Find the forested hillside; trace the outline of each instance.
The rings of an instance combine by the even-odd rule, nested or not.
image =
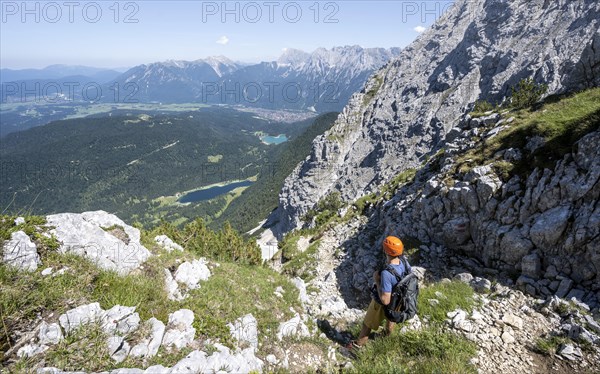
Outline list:
[[[275,123],[258,118],[252,114],[226,109],[206,108],[198,111],[174,115],[131,113],[119,113],[107,116],[60,121],[5,137],[0,142],[2,193],[0,197],[0,206],[11,212],[51,213],[65,211],[82,211],[102,208],[120,215],[128,220],[135,219],[147,222],[157,219],[152,210],[164,204],[159,198],[163,196],[171,196],[215,183],[256,177],[263,170],[273,170],[273,162],[270,155],[277,146],[264,144],[256,133],[260,132],[274,135],[285,134],[292,138],[310,125],[309,121],[292,124]],[[208,203],[195,205],[191,216],[211,215],[224,207]]]
[[[280,189],[286,177],[292,172],[294,168],[310,154],[311,145],[314,138],[328,130],[333,124],[337,117],[337,113],[329,113],[318,117],[314,120],[309,120],[312,124],[300,135],[294,139],[273,150],[272,158],[274,168],[260,174],[256,183],[243,191],[240,197],[234,200],[224,214],[210,224],[214,228],[218,228],[226,221],[230,222],[232,226],[241,232],[245,232],[251,229],[262,219],[277,207],[278,201],[277,193]]]

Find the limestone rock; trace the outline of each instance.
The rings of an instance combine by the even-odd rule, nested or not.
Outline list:
[[[527,255],[533,247],[532,243],[529,239],[525,238],[519,230],[513,229],[505,234],[502,239],[500,246],[502,250],[500,257],[504,261],[509,264],[516,264],[521,260],[523,256]]]
[[[163,322],[153,317],[144,323],[150,326],[150,332],[148,336],[142,338],[130,351],[130,355],[136,357],[152,357],[156,355],[161,345],[165,330],[165,326]]]
[[[242,350],[238,352],[233,352],[228,348],[220,344],[216,344],[215,347],[219,350],[208,357],[207,356],[206,365],[203,370],[205,372],[216,372],[225,367],[232,373],[240,373],[259,372],[262,370],[263,362],[254,355],[255,349],[253,347]]]
[[[165,280],[165,291],[167,292],[167,296],[169,300],[178,301],[182,300],[185,298],[182,294],[177,283],[173,277],[173,276],[169,270],[165,268],[163,272]]]
[[[289,320],[285,322],[280,323],[277,334],[278,339],[281,340],[285,337],[292,336],[301,337],[305,337],[310,335],[308,328],[298,313],[296,316]]]
[[[68,335],[80,326],[92,323],[98,323],[102,321],[105,312],[101,309],[99,303],[95,302],[90,304],[80,306],[70,310],[63,314],[59,318],[59,322],[64,330],[66,335]]]
[[[144,374],[161,374],[169,372],[169,368],[167,368],[161,365],[155,365],[148,367],[144,372]]]
[[[572,361],[580,360],[583,355],[580,349],[575,347],[571,344],[561,344],[561,345],[558,350],[558,354]]]
[[[461,273],[456,275],[455,274],[454,279],[455,279],[465,283],[469,283],[473,280],[473,276],[469,273]]]
[[[191,262],[186,261],[180,265],[175,273],[174,279],[178,282],[182,283],[186,285],[188,289],[192,290],[200,287],[198,282],[208,280],[211,275],[210,271],[206,265],[206,260],[202,258]]]
[[[231,336],[240,343],[244,343],[248,344],[252,347],[258,349],[258,337],[257,322],[252,314],[248,314],[244,316],[237,319],[233,324],[229,322],[228,326],[230,330]]]
[[[21,270],[30,271],[35,271],[41,262],[36,246],[25,232],[21,231],[16,231],[11,234],[11,239],[4,243],[3,248],[3,261],[7,264]]]
[[[522,329],[523,327],[523,319],[513,314],[506,314],[502,316],[502,321],[507,324],[517,329]]]
[[[422,322],[418,315],[415,315],[415,316],[407,321],[405,325],[401,328],[401,332],[405,332],[413,330],[419,330],[423,327]]]
[[[541,260],[538,255],[535,253],[523,257],[521,262],[521,266],[522,274],[526,276],[530,277],[534,279],[539,279],[541,272],[541,266],[542,268]]]
[[[63,338],[62,331],[58,323],[53,323],[49,324],[43,321],[40,326],[38,334],[39,345],[51,345],[58,344]]]
[[[363,91],[352,96],[330,131],[314,140],[310,156],[295,168],[285,181],[279,197],[279,204],[268,220],[276,237],[302,225],[301,217],[319,201],[334,191],[340,191],[343,201],[352,201],[371,191],[406,169],[418,166],[425,156],[436,147],[443,146],[447,135],[458,123],[465,110],[477,100],[498,102],[510,95],[510,88],[523,78],[533,76],[536,82],[548,84],[548,95],[600,85],[597,24],[588,20],[598,18],[598,9],[594,1],[558,2],[550,6],[544,1],[519,0],[507,2],[458,0],[435,24],[401,52],[399,56],[370,78]],[[497,121],[498,114],[492,114],[472,126]],[[524,19],[518,15],[526,7],[531,17]],[[575,42],[557,46],[554,40],[571,40]],[[397,139],[410,139],[410,144],[404,143]],[[463,129],[469,121],[463,121]],[[552,38],[543,37],[552,33]],[[485,42],[480,41],[485,34]]]
[[[570,279],[566,278],[562,280],[561,281],[557,290],[555,295],[561,298],[565,297],[571,288],[574,282]]]
[[[486,293],[490,291],[491,289],[491,282],[487,279],[479,277],[475,277],[471,282],[471,285],[476,292],[482,293]]]
[[[218,343],[213,345],[218,350],[208,357],[205,352],[195,350],[189,354],[170,369],[165,368],[162,372],[186,374],[191,373],[216,373],[221,371],[226,367],[226,372],[239,373],[259,372],[262,370],[263,362],[254,356],[254,348],[250,348],[234,353],[228,348]],[[152,371],[158,373],[162,367],[158,367]]]
[[[47,225],[54,228],[49,231],[56,236],[61,245],[59,251],[63,253],[74,253],[90,259],[103,269],[116,271],[122,274],[126,274],[140,266],[151,254],[140,242],[140,234],[139,230],[126,224],[116,216],[102,211],[78,213],[64,213],[47,216]],[[119,238],[104,230],[113,227],[123,227],[123,234],[127,238]]]
[[[196,331],[192,326],[194,319],[194,313],[188,309],[181,309],[173,313],[169,314],[169,319],[166,331],[163,338],[162,345],[167,348],[172,347],[179,349],[183,348],[189,345],[194,339]]]
[[[564,231],[568,223],[568,220],[570,216],[570,208],[567,206],[559,206],[545,212],[538,217],[531,229],[530,234],[532,242],[539,247],[544,247],[556,245],[556,243]]]
[[[130,346],[124,338],[120,336],[110,336],[107,340],[107,345],[109,353],[111,357],[115,362],[119,363],[125,360],[130,350]]]
[[[180,245],[176,243],[166,235],[159,235],[154,238],[154,239],[157,244],[162,247],[169,252],[173,251],[174,250],[181,251],[185,250]]]
[[[511,344],[515,342],[515,338],[514,337],[510,332],[506,331],[505,330],[502,334],[501,338],[503,342],[507,344]]]
[[[305,281],[298,277],[294,277],[291,281],[298,290],[299,292],[299,300],[303,303],[305,303],[309,301],[308,295],[307,294]]]
[[[104,312],[102,319],[102,327],[107,334],[114,334],[125,335],[134,331],[138,328],[140,320],[139,314],[135,312],[136,307],[128,307],[116,305],[114,307]]]
[[[21,358],[26,357],[32,357],[36,355],[40,354],[44,352],[48,349],[48,346],[44,345],[31,344],[27,344],[18,349],[17,353],[17,357]]]

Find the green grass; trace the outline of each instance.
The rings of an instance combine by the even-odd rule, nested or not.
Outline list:
[[[418,302],[418,315],[422,318],[426,316],[429,322],[423,329],[401,333],[401,323],[389,337],[381,337],[370,342],[358,352],[357,356],[353,363],[354,367],[350,372],[359,373],[475,373],[477,369],[468,362],[476,355],[477,346],[465,338],[450,332],[444,331],[444,323],[446,319],[446,313],[460,308],[470,313],[476,304],[473,298],[473,288],[462,282],[454,281],[449,283],[436,283],[421,287]],[[428,299],[439,299],[439,304],[434,307],[430,305]],[[360,326],[352,326],[353,332],[357,336]],[[437,297],[435,292],[441,292],[444,297]]]
[[[320,242],[317,240],[310,244],[308,248],[303,252],[298,254],[283,265],[283,274],[293,277],[299,277],[307,282],[313,279],[315,275],[314,271],[317,265],[318,257],[317,259],[318,247]]]
[[[43,258],[44,267],[53,267],[55,271],[67,266],[71,269],[64,274],[55,277],[47,276],[41,276],[41,269],[35,272],[21,272],[0,263],[0,302],[4,321],[12,322],[24,319],[32,319],[39,313],[50,311],[57,313],[62,313],[68,309],[68,303],[82,304],[89,301],[90,290],[94,285],[94,279],[101,271],[91,263],[77,256],[65,254],[50,253]]]
[[[365,214],[367,208],[375,204],[379,201],[378,196],[377,194],[373,193],[366,195],[356,200],[353,204],[354,208],[355,208],[357,213],[361,215]]]
[[[21,272],[0,263],[0,353],[7,350],[14,341],[13,331],[26,330],[25,326],[35,326],[38,315],[54,314],[54,318],[72,308],[97,301],[105,311],[115,305],[135,306],[143,322],[153,316],[166,323],[169,314],[182,308],[194,310],[197,338],[217,339],[226,344],[233,344],[226,324],[250,312],[257,320],[261,339],[272,339],[280,322],[287,320],[293,316],[291,309],[300,310],[297,289],[286,277],[265,266],[223,261],[218,266],[210,259],[212,276],[201,284],[200,289],[190,291],[188,298],[180,302],[168,300],[164,287],[164,268],[174,268],[184,261],[199,258],[200,254],[190,250],[167,252],[161,249],[152,241],[156,232],[142,231],[142,243],[154,254],[137,270],[125,276],[99,268],[89,260],[73,254],[61,254],[55,251],[45,251],[42,256],[43,265],[35,272]],[[76,344],[73,351],[64,344],[49,351],[49,362],[55,363],[63,369],[75,366],[85,362],[87,366],[80,366],[92,371],[110,368],[111,362],[100,348],[80,347]],[[97,332],[91,327],[78,332],[74,337],[90,344],[101,339]],[[165,352],[151,362],[162,363],[168,366],[174,364],[180,356]],[[63,274],[56,276],[41,276],[41,270],[50,266],[56,271],[65,267],[70,269]],[[213,233],[213,244],[219,248],[219,240],[230,240],[228,233]],[[33,367],[33,360],[21,360],[14,366],[15,370]],[[9,235],[7,219],[3,217],[5,225],[1,226],[4,236]],[[129,358],[125,364],[139,367],[142,363]],[[284,291],[282,299],[273,293],[279,285]],[[42,230],[33,224],[27,231],[36,232]],[[27,218],[28,222],[44,223],[36,218]],[[73,338],[69,337],[66,342],[72,342]]]
[[[475,304],[473,297],[474,291],[468,284],[458,281],[453,281],[449,283],[435,283],[420,289],[418,304],[418,313],[420,317],[429,316],[429,320],[433,322],[441,323],[447,318],[446,313],[453,311],[459,308],[469,313],[472,311]],[[436,299],[440,302],[437,306],[432,306],[427,299]],[[442,293],[444,297],[436,297],[436,292]]]
[[[95,324],[83,325],[73,333],[67,336],[58,344],[50,349],[45,355],[45,365],[60,368],[66,371],[84,370],[89,371],[100,371],[114,368],[117,366],[111,358],[106,343],[107,336],[100,326]]]
[[[559,101],[545,104],[536,111],[532,112],[528,109],[524,109],[508,114],[516,119],[509,127],[491,139],[483,141],[476,147],[458,158],[456,172],[465,173],[474,167],[492,162],[506,178],[516,174],[526,176],[536,167],[553,168],[557,160],[561,159],[566,154],[573,151],[573,146],[575,142],[585,135],[600,128],[600,88],[595,88],[563,98]],[[514,165],[510,166],[494,158],[494,154],[503,149],[513,148],[524,149],[528,141],[532,136],[541,136],[546,143],[531,155],[525,154],[522,160]]]
[[[391,199],[399,188],[404,185],[413,181],[416,174],[417,170],[413,168],[409,168],[399,174],[387,183],[383,185],[378,193],[371,193],[356,200],[352,205],[353,210],[348,213],[350,215],[354,214],[363,215],[367,212],[367,208],[378,203],[383,200],[387,200]]]
[[[319,227],[323,226],[329,222],[334,218],[337,217],[338,210],[342,208],[344,204],[341,199],[341,196],[339,192],[333,192],[328,195],[319,201],[314,209],[309,210],[302,218],[303,221],[308,223],[312,222],[314,217],[316,226]]]
[[[219,231],[213,231],[205,224],[204,220],[199,218],[187,224],[181,229],[169,222],[164,221],[159,225],[148,232],[145,242],[152,241],[156,235],[165,234],[173,240],[181,245],[187,250],[199,256],[204,256],[218,261],[235,262],[256,265],[262,263],[260,247],[252,240],[247,240],[235,231],[227,221]]]
[[[289,261],[301,253],[298,249],[298,242],[301,236],[299,235],[294,235],[285,238],[282,242],[280,249],[283,262]]]
[[[383,77],[379,76],[380,75],[375,75],[374,77],[375,83],[371,89],[365,93],[365,94],[363,98],[363,106],[366,106],[375,96],[381,87],[383,83]]]
[[[13,223],[17,217],[16,215],[0,215],[0,241],[9,240],[13,232],[20,231],[24,231],[36,245],[40,254],[42,254],[48,251],[54,251],[59,247],[59,243],[53,235],[47,236],[50,228],[45,226],[46,222],[46,218],[41,216],[24,216],[25,223],[17,226]]]
[[[262,337],[268,336],[267,329],[276,332],[279,322],[293,317],[290,307],[299,307],[297,290],[289,280],[283,276],[266,267],[254,267],[227,263],[223,263],[218,267],[214,268],[212,276],[207,282],[203,282],[200,289],[191,291],[190,298],[183,301],[181,305],[194,311],[196,316],[195,325],[198,334],[220,339],[224,342],[230,342],[229,330],[225,325],[250,312],[257,319],[259,332]],[[284,290],[283,298],[275,297],[274,292],[280,285]]]
[[[373,341],[359,351],[351,372],[356,373],[466,373],[477,373],[476,369],[468,362],[476,353],[476,345],[455,334],[444,332],[433,326],[419,331],[409,331],[405,333],[394,333],[389,337],[378,339]]]
[[[472,118],[476,118],[479,117],[484,116],[484,113],[498,109],[496,107],[496,106],[484,100],[480,100],[476,101],[473,109],[471,113],[470,114]]]
[[[560,345],[565,343],[569,343],[571,341],[567,337],[557,336],[549,336],[545,337],[541,337],[536,340],[535,344],[535,348],[540,352],[547,355],[551,355],[555,354],[557,350]]]
[[[413,168],[409,168],[400,173],[389,182],[382,187],[380,194],[387,200],[391,199],[396,192],[399,187],[413,181],[415,177],[417,170]]]

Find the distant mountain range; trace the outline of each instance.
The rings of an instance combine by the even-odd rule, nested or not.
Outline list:
[[[328,49],[320,48],[311,53],[288,48],[277,61],[267,62],[244,66],[225,57],[214,57],[193,61],[169,61],[137,66],[124,73],[111,83],[113,88],[116,84],[130,94],[137,88],[139,90],[131,97],[142,102],[176,103],[181,102],[200,102],[210,104],[221,104],[253,106],[272,109],[309,109],[320,112],[341,110],[347,102],[351,94],[361,89],[369,75],[400,53],[400,49],[364,48],[357,46],[347,46]]]
[[[311,53],[288,48],[278,60],[249,65],[238,63],[222,56],[205,58],[193,61],[176,61],[172,60],[136,66],[120,74],[106,70],[82,67],[70,67],[58,65],[39,70],[2,70],[3,87],[8,82],[34,80],[46,82],[50,79],[63,79],[70,78],[84,86],[85,79],[102,86],[102,102],[181,103],[196,103],[238,105],[271,109],[288,109],[313,110],[317,112],[340,111],[353,93],[360,90],[370,75],[400,53],[400,48],[364,48],[357,46],[346,46],[329,49],[320,48]],[[8,96],[3,95],[3,101],[20,100],[20,95]],[[73,100],[87,99],[75,89]]]
[[[83,76],[96,82],[103,83],[113,80],[128,69],[107,69],[84,66],[62,65],[58,64],[48,66],[42,69],[22,69],[18,70],[10,69],[0,69],[0,82],[9,82],[20,81],[37,80],[41,79],[46,80],[60,79],[70,77],[74,77]]]

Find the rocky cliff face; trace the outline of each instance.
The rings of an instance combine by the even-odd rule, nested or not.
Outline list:
[[[287,179],[280,194],[280,204],[269,220],[277,236],[301,226],[300,218],[321,199],[333,191],[338,191],[347,202],[370,192],[403,170],[419,165],[427,154],[444,145],[446,134],[477,99],[500,102],[510,94],[510,88],[523,78],[533,77],[536,82],[549,84],[548,94],[557,94],[600,85],[600,4],[592,0],[567,1],[527,0],[510,1],[498,0],[459,0],[436,24],[402,52],[399,57],[373,75],[360,93],[354,95],[329,133],[315,139],[311,156],[297,167]]]
[[[456,175],[452,173],[455,158],[450,154],[444,155],[440,161],[442,172],[424,169],[417,175],[417,179],[410,187],[403,189],[379,211],[380,228],[383,233],[405,237],[416,237],[423,242],[434,242],[462,252],[470,257],[471,267],[492,274],[502,273],[517,278],[517,284],[530,294],[545,297],[555,294],[560,297],[575,298],[595,307],[600,299],[600,207],[598,203],[600,199],[600,132],[596,131],[584,136],[575,144],[573,153],[569,153],[551,169],[535,168],[526,180],[517,175],[504,182],[498,177],[492,163],[477,167],[468,172]],[[500,151],[503,160],[513,161],[531,151],[511,148]],[[460,137],[450,144],[468,143],[473,134],[466,130],[464,137]],[[357,270],[355,286],[362,287],[360,274]]]

